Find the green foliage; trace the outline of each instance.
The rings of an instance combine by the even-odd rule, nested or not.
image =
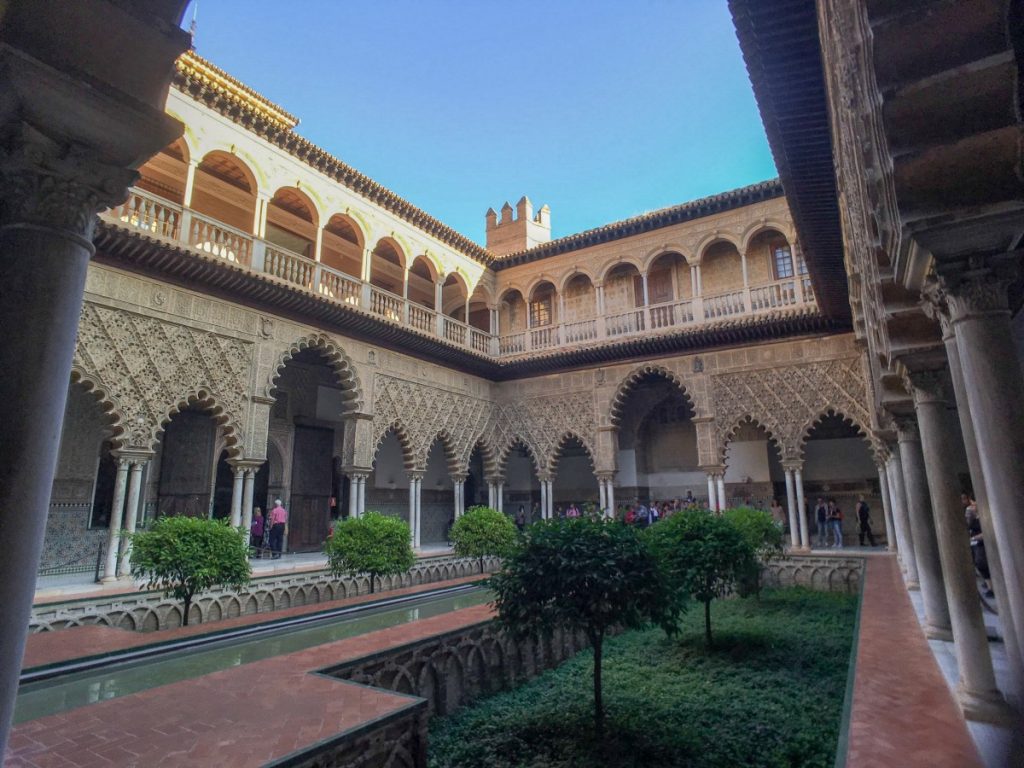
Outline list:
[[[183,624],[188,626],[188,614],[193,597],[197,594],[215,587],[228,587],[240,589],[249,582],[251,576],[246,533],[229,526],[227,522],[202,518],[178,516],[157,518],[148,528],[129,535],[131,544],[131,572],[133,577],[146,580],[146,588],[162,590],[165,595],[175,597],[183,602]]]
[[[517,531],[511,520],[504,514],[485,506],[473,506],[454,522],[449,534],[456,554],[462,557],[474,557],[480,560],[481,573],[483,571],[483,558],[487,556],[503,557],[515,546]]]
[[[738,589],[741,595],[759,594],[761,587],[761,563],[783,556],[783,529],[774,521],[769,512],[749,507],[738,507],[724,511],[723,516],[737,528],[755,552],[757,559],[761,562],[754,562],[749,572],[739,576]]]
[[[757,566],[755,551],[742,532],[726,518],[699,510],[683,510],[647,529],[645,536],[666,580],[670,584],[677,601],[687,594],[704,604],[706,642],[710,645],[712,641],[710,606],[713,599],[727,595]]]
[[[584,632],[593,646],[594,717],[598,733],[603,731],[603,710],[601,690],[601,661],[603,642],[608,631],[616,627],[637,628],[653,622],[670,631],[676,626],[676,617],[654,560],[633,528],[611,521],[583,517],[543,521],[535,524],[524,534],[520,546],[506,558],[503,569],[490,580],[500,625],[516,638],[550,634],[555,627]]]
[[[339,521],[324,546],[330,570],[337,576],[365,573],[370,575],[371,592],[375,592],[375,579],[385,575],[393,575],[407,572],[416,561],[411,545],[409,525],[400,518],[385,516],[369,510],[363,516]]]
[[[585,652],[516,689],[493,696],[430,724],[430,768],[574,768],[578,766],[615,766],[619,768],[721,768],[728,765],[755,768],[831,768],[834,762],[856,611],[856,596],[789,589],[766,591],[760,602],[728,600],[716,608],[717,642],[712,650],[703,645],[701,619],[696,613],[683,617],[677,639],[669,639],[656,630],[632,631],[608,639],[605,657],[605,697],[615,724],[603,741],[595,738],[588,698],[590,654]]]

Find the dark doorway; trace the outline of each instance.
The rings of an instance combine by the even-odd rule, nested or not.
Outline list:
[[[218,461],[216,472],[212,513],[213,517],[217,519],[225,519],[230,517],[233,491],[233,469],[227,460],[228,456],[227,452],[222,452]]]
[[[165,430],[162,442],[160,476],[158,490],[158,514],[205,517],[209,514],[213,451],[216,434],[216,426],[209,416],[199,411],[183,410],[171,418]]]
[[[291,503],[288,542],[289,550],[295,552],[319,550],[328,533],[330,517],[330,500],[332,496],[333,462],[332,458],[334,434],[332,429],[295,426],[292,474]]]

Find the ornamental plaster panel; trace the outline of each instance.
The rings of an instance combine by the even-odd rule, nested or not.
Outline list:
[[[239,453],[245,441],[245,429],[248,400],[246,393],[253,353],[253,343],[210,331],[186,326],[87,301],[83,306],[74,361],[74,368],[105,392],[121,418],[123,433],[116,438],[121,447],[152,450],[164,425],[174,413],[194,402],[207,409],[224,430],[224,436],[233,453]]]
[[[720,374],[712,376],[711,387],[720,456],[724,456],[724,448],[741,422],[749,419],[761,425],[779,445],[784,460],[799,460],[802,454],[804,441],[816,422],[829,413],[837,413],[851,420],[866,436],[871,423],[871,415],[866,404],[866,387],[859,358],[846,358]]]

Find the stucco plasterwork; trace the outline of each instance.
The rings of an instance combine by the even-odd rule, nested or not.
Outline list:
[[[723,454],[725,446],[738,425],[748,419],[759,423],[778,442],[784,460],[799,460],[807,434],[821,417],[829,413],[841,414],[867,434],[867,427],[871,424],[870,413],[866,405],[866,387],[859,358],[817,361],[801,364],[712,375],[710,384],[720,447]]]
[[[224,437],[230,451],[235,452],[244,441],[245,416],[248,407],[246,393],[253,357],[253,345],[243,340],[134,313],[86,302],[83,307],[74,362],[75,369],[105,392],[120,416],[123,433],[116,439],[126,448],[152,450],[165,423],[174,413],[193,402],[207,409],[224,430]]]

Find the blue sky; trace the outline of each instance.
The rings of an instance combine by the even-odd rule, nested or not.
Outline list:
[[[483,242],[485,209],[528,195],[536,207],[548,203],[555,237],[776,176],[725,0],[570,0],[483,2],[479,0],[294,0],[198,0],[196,51],[300,118],[298,132],[474,240]]]

